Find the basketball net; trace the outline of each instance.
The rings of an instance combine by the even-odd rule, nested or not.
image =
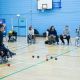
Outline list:
[[[44,12],[45,10],[46,9],[41,9],[41,12]]]

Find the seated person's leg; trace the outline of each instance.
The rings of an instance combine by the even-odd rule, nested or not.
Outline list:
[[[12,34],[12,33],[8,33],[8,37],[10,41]]]
[[[32,38],[32,35],[28,35],[29,40],[33,39]]]
[[[36,39],[35,40],[35,35],[32,35],[33,43],[35,43]]]
[[[7,51],[5,51],[4,44],[0,46],[0,50],[2,55],[5,56],[7,56]]]
[[[15,40],[17,40],[17,32],[13,32],[13,36],[15,37]]]
[[[29,43],[29,35],[27,35],[27,43]]]
[[[32,39],[35,39],[35,37],[36,36],[32,35]]]
[[[2,56],[4,56],[4,52],[2,51],[0,51],[0,56],[4,57]]]
[[[48,38],[50,44],[54,43],[55,41],[55,37],[52,35],[51,34]]]
[[[48,37],[49,44],[51,44],[51,36]]]
[[[6,56],[9,57],[10,56],[11,58],[14,54],[15,55],[17,54],[12,52],[4,46],[2,46],[3,48],[3,50]]]
[[[60,40],[61,40],[63,44],[65,44],[63,36],[64,35],[60,35]]]
[[[67,42],[68,46],[70,42],[70,35],[68,36],[66,36]]]
[[[56,41],[58,45],[59,43],[59,38],[60,37],[56,36]]]
[[[33,36],[29,34],[27,37],[27,42],[30,43],[31,43],[32,37]]]
[[[11,39],[11,35],[8,36],[9,40]]]

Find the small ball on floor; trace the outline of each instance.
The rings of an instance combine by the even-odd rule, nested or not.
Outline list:
[[[12,65],[8,64],[6,65],[9,67]]]
[[[40,56],[37,56],[37,58],[40,58]]]
[[[48,61],[48,59],[45,60]]]
[[[52,55],[50,58],[51,59],[53,59]]]
[[[54,59],[57,60],[57,58]]]
[[[32,56],[33,59],[35,56]]]

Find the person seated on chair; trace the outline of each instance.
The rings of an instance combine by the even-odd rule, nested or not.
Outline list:
[[[4,29],[4,25],[0,24],[0,47],[1,53],[2,55],[4,51],[4,55],[6,55],[7,57],[11,57],[16,54],[12,52],[4,46],[3,41],[3,35]]]
[[[50,43],[51,44],[57,42],[57,44],[59,44],[58,41],[59,43],[58,34],[57,36],[57,31],[56,31],[54,26],[51,26],[50,31],[49,29],[49,34],[48,39]]]
[[[76,30],[77,37],[80,37],[80,25]]]
[[[17,39],[17,32],[16,32],[13,30],[11,30],[8,34],[9,40],[7,41],[10,41],[13,36],[15,38],[13,38],[15,42]]]
[[[67,45],[69,45],[70,41],[70,35],[69,26],[66,25],[63,31],[63,34],[60,35],[60,38],[63,44],[65,44],[64,39],[68,40],[67,41]]]
[[[29,28],[28,35],[28,39],[31,40],[33,39],[35,43],[35,38],[34,29],[32,28],[32,24]]]
[[[80,43],[80,25],[76,30],[76,39],[77,47]]]

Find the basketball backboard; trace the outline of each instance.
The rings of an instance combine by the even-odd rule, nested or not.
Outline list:
[[[38,9],[42,9],[40,10],[45,9],[52,9],[52,0],[37,0],[38,2]]]

